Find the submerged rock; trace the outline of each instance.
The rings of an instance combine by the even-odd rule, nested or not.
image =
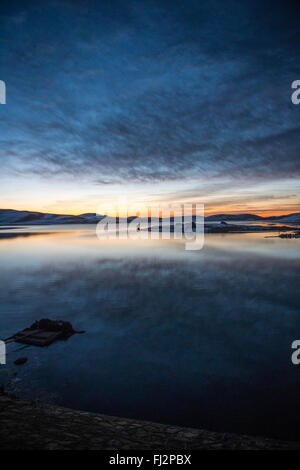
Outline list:
[[[22,365],[26,363],[28,359],[27,357],[21,357],[17,359],[14,362],[15,365]]]
[[[76,332],[73,328],[72,324],[69,322],[65,321],[45,319],[41,319],[33,323],[30,328],[32,330],[37,330],[37,329],[54,332],[60,332],[62,333],[60,337],[66,339],[76,333]]]
[[[75,331],[72,326],[71,322],[46,319],[42,319],[33,323],[30,327],[23,330],[17,333],[12,338],[17,342],[38,346],[47,346],[58,340],[66,340],[70,337],[76,333],[84,333],[84,331]]]

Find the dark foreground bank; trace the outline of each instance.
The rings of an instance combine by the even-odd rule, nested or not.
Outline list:
[[[0,449],[5,450],[123,450],[172,450],[176,449],[187,450],[230,450],[251,449],[255,450],[284,449],[295,449],[300,450],[300,443],[279,441],[258,437],[254,437],[186,428],[113,417],[83,411],[79,411],[36,403],[26,402],[0,394]]]

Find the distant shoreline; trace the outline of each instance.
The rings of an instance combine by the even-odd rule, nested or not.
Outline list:
[[[106,216],[102,215],[98,215],[94,213],[88,213],[77,215],[70,215],[46,213],[26,211],[19,211],[11,209],[0,209],[0,226],[7,225],[54,225],[77,224],[96,224]],[[288,215],[276,216],[262,217],[255,214],[220,214],[204,217],[204,222],[210,223],[215,222],[222,222],[226,224],[232,222],[241,222],[245,223],[250,222],[264,222],[280,223],[290,225],[300,225],[300,213],[293,213]],[[128,223],[137,218],[134,215],[126,218],[116,218],[117,225],[121,220]],[[175,223],[174,217],[170,217],[170,222]],[[195,215],[191,217],[193,221],[197,220]],[[149,221],[149,218],[142,218],[143,221]],[[159,224],[163,219],[159,218],[158,221]]]
[[[290,225],[248,225],[240,224],[242,225],[220,222],[216,223],[204,223],[204,234],[237,234],[279,232],[293,232],[297,237],[300,230],[300,226],[292,224]],[[38,227],[45,227],[45,231],[50,226],[56,226],[62,228],[67,225],[71,227],[78,225],[82,225],[82,227],[89,225],[95,226],[95,223],[86,223],[76,224],[72,223],[60,224],[23,224],[10,224],[10,226],[0,225],[0,239],[9,238],[14,238],[20,236],[25,237],[31,235],[46,234],[43,232],[33,232],[31,228]],[[142,229],[144,231],[162,233],[162,226]],[[24,229],[28,228],[28,231],[18,231],[18,233],[5,233],[5,231],[15,231],[13,230]],[[170,234],[174,233],[174,224],[170,224]],[[183,223],[182,227],[182,231],[184,234],[185,227]],[[50,233],[52,232],[45,232]]]

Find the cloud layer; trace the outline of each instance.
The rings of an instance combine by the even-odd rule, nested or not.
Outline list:
[[[292,81],[299,78],[299,55],[300,33],[298,22],[299,8],[292,2],[247,1],[243,2],[214,0],[181,2],[173,1],[117,2],[76,1],[66,0],[58,2],[48,0],[42,3],[34,1],[23,3],[4,1],[0,21],[1,36],[0,77],[7,83],[7,105],[0,108],[0,148],[2,175],[36,178],[66,178],[98,184],[158,182],[198,179],[202,182],[207,179],[233,181],[270,181],[299,178],[300,110],[290,100]]]

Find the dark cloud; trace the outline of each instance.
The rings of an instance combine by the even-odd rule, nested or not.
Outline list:
[[[172,2],[164,1],[124,2],[66,1],[4,2],[0,18],[1,36],[0,78],[7,83],[7,105],[1,107],[1,164],[3,173],[35,174],[47,177],[60,174],[108,183],[134,181],[159,181],[201,177],[264,178],[268,179],[298,177],[300,172],[299,155],[299,109],[290,102],[291,82],[299,77],[299,55],[300,33],[298,22],[298,7],[292,2],[245,1],[241,2],[230,0],[225,4],[219,0]]]

